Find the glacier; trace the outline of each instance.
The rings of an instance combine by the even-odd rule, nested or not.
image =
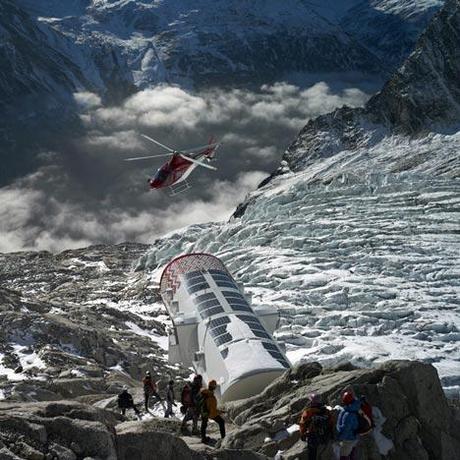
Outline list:
[[[156,241],[146,255],[141,258],[137,268],[150,271],[153,282],[169,260],[182,253],[208,252],[221,258],[236,279],[243,283],[254,305],[271,304],[279,309],[281,321],[275,337],[286,344],[288,357],[294,362],[313,361],[329,366],[350,362],[358,366],[367,366],[390,359],[418,359],[433,363],[439,371],[445,390],[458,395],[460,387],[460,239],[460,179],[450,177],[449,173],[433,174],[443,163],[459,162],[460,133],[409,141],[405,138],[386,137],[372,148],[342,153],[337,157],[325,159],[306,171],[281,174],[247,197],[244,214],[227,222],[195,225]],[[397,164],[401,167],[409,148],[413,156],[426,159],[411,171],[391,172]],[[342,162],[349,164],[348,172],[339,166]]]

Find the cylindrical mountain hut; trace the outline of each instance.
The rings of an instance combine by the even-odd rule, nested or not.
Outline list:
[[[278,343],[274,340],[271,334],[276,327],[279,318],[277,310],[272,307],[251,307],[242,289],[235,281],[222,262],[217,257],[207,254],[201,253],[181,256],[170,262],[163,271],[160,284],[161,295],[173,322],[173,328],[170,332],[169,341],[169,362],[180,362],[187,366],[191,366],[207,380],[214,379],[218,382],[221,401],[229,401],[250,397],[260,392],[277,377],[281,375],[290,365]]]

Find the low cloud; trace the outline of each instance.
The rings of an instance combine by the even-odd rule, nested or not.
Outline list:
[[[134,241],[148,243],[166,233],[193,223],[201,223],[228,219],[234,210],[235,204],[243,200],[246,194],[255,188],[266,175],[262,170],[239,174],[233,181],[216,181],[210,189],[208,198],[173,201],[164,209],[122,209],[112,202],[95,209],[88,209],[85,204],[77,201],[61,201],[58,197],[50,195],[41,190],[30,190],[18,185],[0,189],[0,251],[43,249],[53,251],[81,247],[96,243],[111,243],[125,241]],[[45,178],[47,173],[43,171],[32,180]],[[55,178],[49,177],[45,179],[53,182]]]
[[[199,132],[214,127],[226,131],[232,128],[231,132],[239,132],[254,126],[264,126],[274,124],[278,127],[299,129],[299,124],[305,123],[308,119],[330,111],[342,105],[357,106],[363,105],[370,96],[357,88],[349,88],[334,94],[326,83],[320,81],[309,88],[302,90],[296,86],[285,83],[277,83],[273,85],[263,85],[257,93],[236,89],[224,92],[215,90],[194,95],[179,87],[161,86],[139,92],[127,100],[122,107],[99,107],[91,113],[91,116],[85,119],[88,126],[103,131],[109,129],[151,129],[158,130],[165,129],[183,133],[198,129]]]
[[[321,82],[305,88],[285,83],[263,86],[257,91],[240,90],[213,90],[195,93],[173,86],[160,86],[137,93],[115,108],[103,106],[99,97],[90,93],[77,93],[75,99],[81,108],[81,119],[86,129],[85,135],[77,139],[69,139],[60,152],[40,152],[43,165],[38,171],[0,190],[0,252],[35,249],[59,250],[84,246],[94,243],[115,243],[123,241],[151,242],[165,233],[190,224],[227,219],[249,191],[253,190],[277,165],[283,152],[308,120],[342,105],[357,106],[364,104],[370,95],[356,87],[333,90],[331,85]],[[197,167],[190,179],[192,188],[174,199],[159,191],[149,192],[146,181],[163,162],[161,158],[143,162],[123,162],[126,157],[165,153],[160,148],[141,137],[140,133],[146,134],[173,148],[182,149],[204,144],[212,134],[224,143],[218,152],[216,173]]]
[[[96,108],[100,106],[102,102],[100,97],[94,93],[88,92],[79,92],[74,94],[75,102],[79,105],[82,110],[87,110]]]

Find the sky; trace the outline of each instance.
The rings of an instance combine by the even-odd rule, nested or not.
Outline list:
[[[238,205],[278,164],[283,153],[309,119],[344,105],[359,106],[364,104],[371,94],[369,82],[317,81],[304,86],[281,82],[252,90],[234,89],[193,92],[176,86],[159,86],[138,92],[117,106],[104,106],[97,95],[90,93],[74,94],[85,130],[82,136],[66,140],[59,151],[40,151],[41,168],[0,190],[0,252],[27,250],[48,250],[53,252],[100,243],[116,243],[127,241],[149,243],[169,232],[191,224],[228,219]],[[173,148],[184,149],[207,143],[212,134],[223,143],[214,165],[218,168],[216,172],[197,167],[189,178],[192,188],[174,198],[163,192],[149,190],[147,180],[166,159],[160,158],[138,162],[122,161],[129,157],[163,153],[159,148],[142,138],[141,133],[148,135]]]

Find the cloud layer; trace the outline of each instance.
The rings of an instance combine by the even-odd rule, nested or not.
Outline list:
[[[283,152],[307,120],[345,104],[352,106],[363,105],[369,95],[357,88],[348,88],[332,91],[328,84],[321,82],[305,89],[285,83],[262,87],[255,91],[237,89],[194,93],[174,86],[161,86],[139,92],[117,107],[105,107],[98,96],[90,93],[76,94],[86,132],[83,137],[68,140],[60,152],[41,152],[43,166],[36,172],[0,190],[0,252],[28,249],[45,249],[55,251],[98,243],[114,243],[124,241],[150,242],[167,232],[194,223],[227,219],[244,196],[275,168]],[[139,133],[145,133],[172,147],[182,149],[204,144],[212,134],[224,142],[218,156],[216,174],[198,167],[191,176],[192,189],[174,199],[160,192],[148,192],[146,180],[162,162],[161,158],[145,162],[123,162],[124,157],[162,153],[160,149],[144,140]]]

